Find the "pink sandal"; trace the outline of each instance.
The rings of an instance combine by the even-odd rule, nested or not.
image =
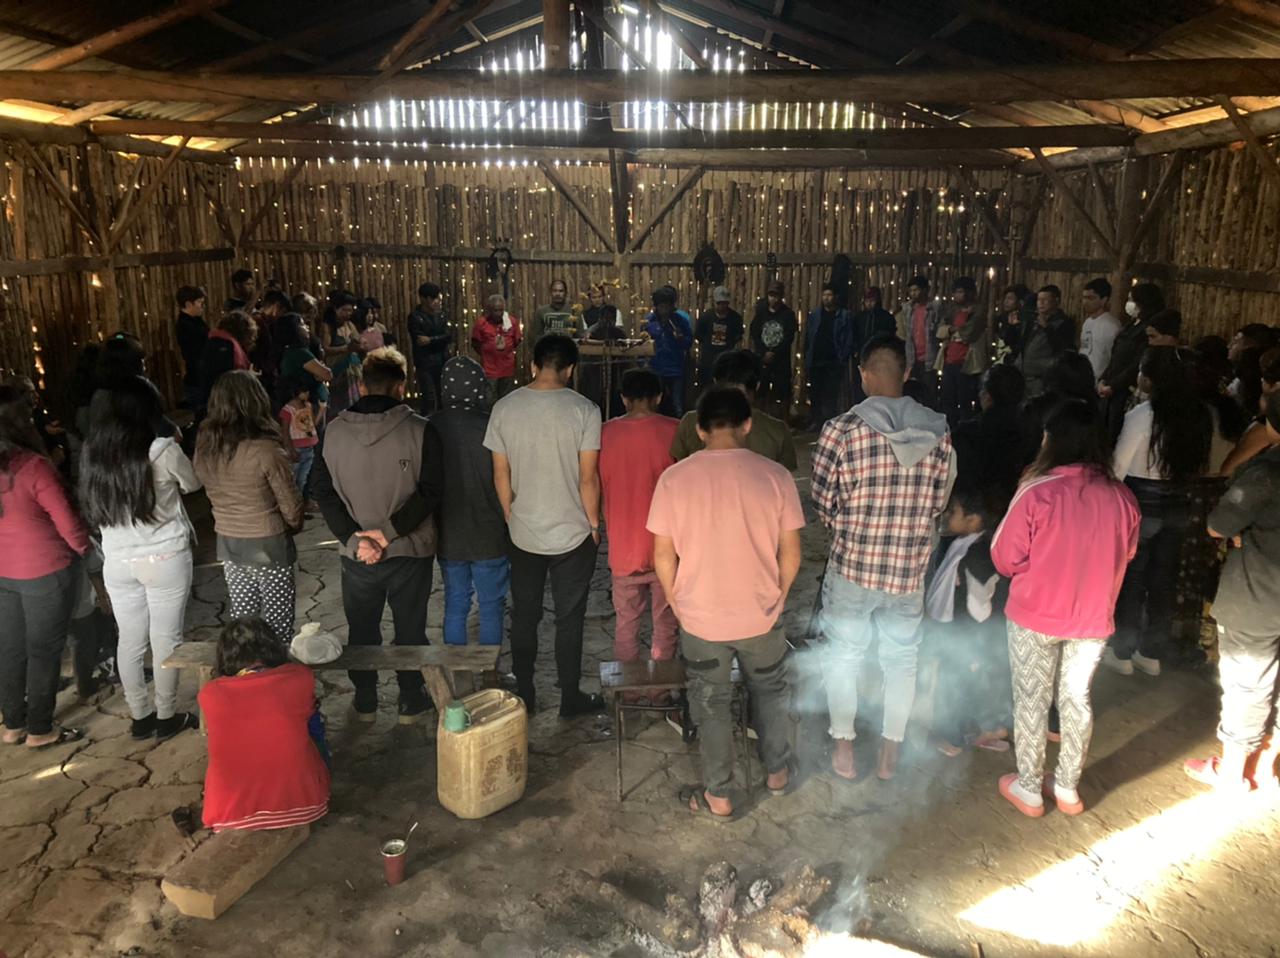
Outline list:
[[[1253,787],[1248,780],[1243,778],[1237,783],[1229,783],[1222,777],[1221,768],[1221,760],[1219,756],[1214,756],[1202,759],[1189,759],[1184,764],[1184,772],[1192,779],[1217,789],[1232,791],[1248,792]]]
[[[998,793],[1024,815],[1031,818],[1040,818],[1046,813],[1043,805],[1038,806],[1030,805],[1012,793],[1011,788],[1017,780],[1017,773],[1010,773],[999,778]]]
[[[1057,796],[1055,789],[1055,776],[1049,775],[1043,780],[1043,793],[1046,799],[1054,801],[1059,811],[1069,816],[1076,816],[1081,814],[1086,810],[1082,799],[1072,803],[1064,801]]]

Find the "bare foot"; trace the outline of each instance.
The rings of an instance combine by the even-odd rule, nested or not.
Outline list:
[[[893,779],[896,772],[901,743],[886,739],[882,739],[877,770],[877,777],[885,781]]]
[[[836,739],[832,755],[832,771],[838,776],[849,781],[856,780],[858,776],[854,758],[853,744],[852,740]]]
[[[732,802],[728,799],[714,796],[704,790],[702,794],[708,808],[712,814],[723,817],[730,817],[733,813]],[[698,812],[702,811],[697,796],[695,795],[690,798],[689,806],[691,811]]]
[[[771,791],[778,791],[786,788],[789,782],[790,776],[790,771],[789,767],[785,767],[777,772],[768,775],[766,781],[766,787]]]
[[[944,737],[936,735],[930,735],[930,744],[940,753],[946,757],[953,758],[957,756],[961,753],[962,749],[952,743]]]
[[[6,728],[3,733],[2,740],[4,744],[11,745],[19,744],[26,736],[26,729],[8,729]]]
[[[30,748],[34,748],[51,743],[57,740],[59,736],[59,731],[55,729],[49,733],[42,735],[28,735],[26,739],[26,746]]]

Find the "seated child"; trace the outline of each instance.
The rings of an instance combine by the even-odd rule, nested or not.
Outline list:
[[[1003,611],[1009,584],[997,574],[990,556],[990,540],[1007,503],[998,493],[958,486],[943,517],[942,539],[934,558],[933,571],[925,589],[926,638],[939,666],[934,702],[933,745],[948,758],[956,756],[965,742],[996,751],[1007,751],[1012,708],[1010,671]]]
[[[209,763],[205,783],[203,822],[210,829],[271,829],[311,823],[323,817],[328,809],[330,779],[315,695],[315,680],[311,668],[289,661],[287,648],[263,619],[254,617],[230,621],[219,636],[214,679],[201,689],[198,698],[208,737]]]

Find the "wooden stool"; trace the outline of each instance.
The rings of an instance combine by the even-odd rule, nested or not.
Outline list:
[[[666,713],[673,710],[673,705],[631,704],[624,701],[624,693],[650,693],[666,691],[686,691],[687,679],[683,659],[672,659],[663,661],[646,660],[630,662],[608,661],[600,663],[600,680],[602,692],[612,695],[615,724],[616,747],[617,796],[620,803],[624,798],[624,761],[625,715],[626,711]],[[751,775],[751,752],[748,735],[749,707],[748,694],[740,669],[735,666],[731,673],[738,733],[742,741],[748,789],[755,790]],[[685,742],[692,742],[695,736],[689,732],[690,725],[687,696],[682,696],[682,736]]]

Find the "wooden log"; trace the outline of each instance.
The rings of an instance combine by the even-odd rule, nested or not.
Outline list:
[[[167,873],[161,883],[162,893],[184,916],[215,920],[242,897],[304,842],[310,833],[310,825],[280,829],[258,830],[226,830],[215,835]]]
[[[230,0],[183,0],[159,12],[138,18],[84,41],[46,55],[26,65],[26,69],[47,71],[54,70],[100,55],[116,47],[156,32],[166,27],[226,4]]]
[[[1122,128],[1093,124],[1062,126],[1002,126],[828,130],[716,131],[616,131],[609,128],[562,131],[535,129],[504,129],[488,133],[483,138],[494,145],[583,148],[606,148],[633,151],[645,148],[724,150],[758,148],[781,149],[897,149],[905,150],[986,149],[1021,147],[1061,147],[1124,146],[1132,142],[1132,135]],[[93,135],[182,136],[246,140],[387,143],[403,140],[448,145],[476,142],[476,133],[444,127],[416,127],[402,132],[380,128],[318,124],[264,123],[221,121],[146,120],[101,120],[88,124]]]
[[[570,20],[568,0],[542,0],[542,19],[544,54],[544,68],[548,70],[568,70],[570,66]]]
[[[680,200],[688,190],[700,180],[706,168],[702,166],[696,166],[685,174],[676,184],[671,192],[664,200],[661,206],[653,213],[643,229],[637,234],[627,247],[627,253],[633,254],[670,211]]]
[[[121,212],[117,220],[111,227],[106,239],[106,251],[109,255],[120,242],[139,214],[158,190],[164,179],[191,137],[184,137],[179,145],[175,146],[145,188],[135,207],[131,210],[126,206]],[[132,189],[126,200],[126,205],[133,194]]]
[[[1263,173],[1274,181],[1280,184],[1280,167],[1275,156],[1263,144],[1249,121],[1241,115],[1235,104],[1229,97],[1217,96],[1216,100],[1226,113],[1229,119],[1237,129],[1249,150],[1262,169]]]
[[[607,232],[599,224],[592,213],[570,185],[556,172],[552,166],[540,160],[537,165],[550,183],[570,204],[578,213],[590,229],[601,241],[607,250],[614,250],[613,246]]]
[[[1128,99],[1230,95],[1280,95],[1280,58],[1212,58],[1206,59],[1026,66],[1005,64],[993,69],[948,69],[913,71],[773,70],[705,74],[699,71],[553,71],[520,74],[455,70],[424,70],[372,80],[368,75],[178,73],[154,71],[0,71],[0,97],[36,100],[128,99],[224,104],[248,99],[293,103],[344,103],[373,98],[580,99],[612,102],[635,99],[708,102],[732,99],[755,103],[860,100],[895,103],[934,101],[992,103],[1045,100],[1047,90],[1060,99]]]
[[[106,269],[113,263],[118,267],[142,267],[171,266],[230,261],[234,258],[234,248],[221,248],[118,254],[112,257],[102,256],[67,256],[37,259],[19,259],[0,261],[0,277],[44,276],[65,273],[87,273]]]
[[[476,646],[452,647],[437,645],[411,646],[356,646],[348,645],[334,662],[309,666],[315,670],[386,670],[409,671],[426,667],[432,667],[478,671],[493,668],[497,658],[497,648]],[[216,650],[216,642],[184,642],[161,664],[163,668],[195,668],[214,665]]]
[[[407,54],[418,41],[440,20],[448,13],[453,0],[438,0],[402,34],[396,42],[377,62],[381,77],[392,75],[407,65]]]
[[[16,140],[16,144],[26,160],[51,189],[55,196],[85,233],[93,242],[105,251],[104,238],[94,226],[84,211],[72,196],[66,185],[57,177],[34,149],[23,140]]]
[[[1043,154],[1038,148],[1033,150],[1045,173],[1053,182],[1059,194],[1064,196],[1093,233],[1108,256],[1114,257],[1118,255],[1115,247],[1114,238],[1107,235],[1092,217],[1083,201],[1070,186],[1060,172],[1046,162]]]

